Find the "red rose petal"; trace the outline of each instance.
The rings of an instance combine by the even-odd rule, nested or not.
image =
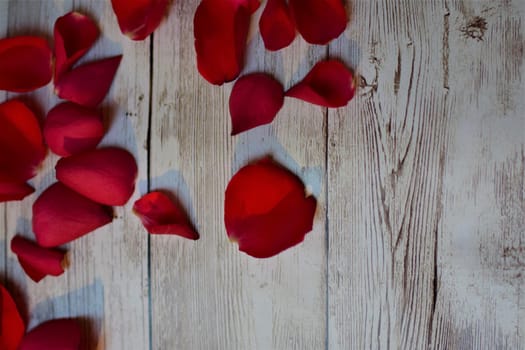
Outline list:
[[[111,0],[113,9],[116,16],[122,33],[133,40],[142,40],[149,36],[159,25],[167,11],[169,0],[135,0],[131,1],[127,0]]]
[[[19,200],[21,200],[27,196],[34,192],[34,188],[24,182],[20,182],[12,179],[11,177],[0,172],[0,202]]]
[[[65,102],[54,107],[47,115],[44,126],[44,137],[47,144],[54,153],[61,156],[68,156],[95,148],[104,136],[104,127],[101,113],[96,109],[84,107],[70,102]]]
[[[268,1],[259,21],[259,29],[266,48],[271,51],[276,51],[288,46],[292,43],[296,35],[296,29],[287,4],[285,0],[268,0]]]
[[[194,20],[195,49],[197,56],[197,64],[200,74],[211,83],[219,85],[234,80],[239,74],[244,64],[244,58],[251,15],[260,5],[259,0],[202,0],[195,13]]]
[[[0,90],[4,90],[16,92],[26,92],[34,90],[49,83],[52,77],[52,53],[45,39],[31,36],[21,36],[17,37],[0,39]]]
[[[326,107],[341,107],[346,105],[353,97],[355,93],[355,86],[352,73],[342,62],[335,60],[328,60],[317,63],[303,80],[286,92],[286,96],[293,97],[318,105]]]
[[[43,323],[33,329],[24,337],[19,349],[20,350],[79,350],[81,343],[81,330],[80,325],[76,319],[57,319],[49,321]]]
[[[56,20],[54,30],[54,37],[55,45],[54,49],[55,55],[55,81],[71,68],[75,62],[79,59],[91,48],[98,38],[100,33],[98,28],[94,21],[87,16],[78,12],[70,12]]]
[[[63,74],[55,84],[55,92],[61,98],[84,106],[95,107],[100,104],[108,92],[120,63],[122,56],[117,56],[105,59],[83,65],[68,72]]]
[[[347,16],[342,0],[289,0],[289,8],[298,30],[307,43],[323,45],[336,38],[343,33],[347,25]]]
[[[295,175],[268,159],[264,159],[243,168],[232,178],[226,190],[225,199],[225,222],[227,234],[232,241],[238,242],[240,250],[252,256],[259,258],[265,258],[273,256],[303,241],[304,237],[312,228],[316,205],[316,199],[312,196],[306,197],[303,183]]]
[[[232,136],[261,125],[271,123],[279,111],[282,107],[284,100],[284,90],[282,84],[269,75],[262,73],[254,73],[242,77],[237,80],[233,88],[230,96],[229,105],[232,122]]]
[[[43,192],[33,205],[33,210],[32,225],[38,244],[44,247],[55,247],[72,241],[112,221],[113,217],[112,209],[94,202],[77,193],[60,183],[55,183]]]
[[[134,157],[128,151],[117,148],[110,147],[86,152],[68,157],[60,159],[56,166],[56,176],[58,180],[75,191],[96,202],[108,205],[124,205],[129,199],[133,193],[138,170]]]
[[[25,332],[25,325],[11,296],[5,288],[0,283],[0,349],[5,350],[17,350]]]
[[[184,211],[165,194],[158,191],[154,191],[143,196],[134,203],[133,210],[136,215],[140,218],[147,231],[151,234],[175,234],[189,239],[196,240],[199,238],[199,234],[194,230]]]
[[[58,276],[64,272],[64,265],[65,253],[60,251],[41,247],[27,239],[26,239],[18,235],[11,240],[11,249],[13,253],[17,255],[19,261],[24,270],[33,281],[38,282],[47,275]]]

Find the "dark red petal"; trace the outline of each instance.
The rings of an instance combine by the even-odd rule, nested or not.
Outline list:
[[[271,123],[279,111],[282,107],[284,100],[284,90],[282,84],[269,75],[264,73],[254,73],[242,77],[237,80],[230,95],[229,106],[232,123],[232,135],[234,135],[261,125]]]
[[[38,282],[47,275],[58,276],[64,272],[65,253],[58,250],[43,248],[17,234],[11,241],[11,249],[14,254],[16,254],[21,265],[24,270],[33,281]]]
[[[197,56],[197,64],[200,74],[211,83],[219,85],[237,78],[244,64],[244,58],[251,15],[260,5],[259,0],[202,0],[195,12],[194,23],[195,48]]]
[[[43,323],[33,329],[24,337],[19,349],[20,350],[79,350],[81,343],[81,330],[80,325],[76,319],[57,319],[49,321]]]
[[[134,157],[128,151],[118,148],[108,147],[78,154],[59,160],[55,168],[57,179],[75,191],[96,202],[108,205],[124,205],[129,199],[133,193],[138,170]]]
[[[149,36],[159,25],[167,11],[169,0],[136,0],[132,1],[126,0],[111,0],[113,9],[116,16],[122,33],[133,40],[142,40]]]
[[[100,104],[108,92],[120,63],[122,56],[117,56],[101,60],[83,65],[68,72],[63,74],[55,84],[55,92],[61,98],[84,106],[95,107]]]
[[[276,51],[288,46],[292,43],[296,35],[296,29],[287,4],[285,0],[268,0],[268,1],[259,21],[259,29],[266,48],[267,50]]]
[[[25,104],[18,100],[12,100],[0,104],[0,172],[10,176],[14,180],[19,183],[24,182],[34,176],[38,167],[46,156],[46,149],[43,142],[42,133],[37,119],[34,114]]]
[[[55,183],[43,192],[33,205],[33,211],[32,224],[34,233],[39,244],[44,247],[55,247],[72,241],[112,221],[113,217],[112,209],[94,202],[77,193],[60,183]]]
[[[70,12],[56,20],[54,30],[54,37],[55,45],[54,49],[55,55],[55,82],[60,76],[67,71],[91,48],[98,38],[100,33],[96,23],[87,16],[78,12]]]
[[[341,62],[337,60],[328,60],[317,63],[303,80],[286,92],[286,96],[293,97],[318,105],[326,107],[340,107],[344,106],[354,97],[355,91],[354,77],[351,71]]]
[[[16,92],[26,92],[34,90],[49,83],[52,77],[52,53],[45,39],[31,36],[21,36],[12,38],[0,39],[0,90],[4,90]]]
[[[102,116],[98,110],[81,106],[70,102],[65,102],[54,107],[47,115],[44,126],[44,138],[51,151],[58,155],[67,157],[68,156],[95,148],[104,136],[104,128]]]
[[[342,0],[289,0],[289,8],[298,30],[307,43],[323,45],[336,38],[343,33],[347,25],[347,15]]]
[[[21,200],[27,196],[34,192],[34,188],[24,182],[20,182],[11,178],[11,177],[0,172],[0,202],[19,200]]]
[[[9,292],[0,283],[0,349],[5,350],[17,350],[25,332],[25,325],[15,304]]]
[[[134,203],[133,210],[136,215],[140,218],[147,231],[152,234],[175,234],[189,239],[196,240],[199,238],[199,234],[194,230],[185,213],[181,207],[175,203],[165,194],[158,191],[154,191],[143,196]]]
[[[225,220],[226,230],[230,240],[238,242],[240,250],[254,257],[264,258],[273,256],[303,241],[304,237],[312,228],[316,205],[316,199],[312,196],[306,196],[303,183],[295,175],[268,159],[264,159],[243,168],[233,177],[228,185],[225,196]]]

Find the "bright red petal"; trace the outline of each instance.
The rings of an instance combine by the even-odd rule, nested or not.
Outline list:
[[[98,38],[100,33],[98,28],[94,21],[87,16],[78,12],[70,12],[56,20],[54,29],[55,53],[55,81],[71,68],[74,64],[79,59],[91,48]]]
[[[33,329],[24,337],[19,349],[20,350],[77,350],[80,348],[82,335],[80,325],[75,319],[56,319],[41,324]]]
[[[122,56],[117,56],[101,60],[83,65],[68,72],[63,74],[55,84],[55,92],[61,98],[84,106],[95,107],[100,104],[108,92],[120,63]]]
[[[181,207],[175,203],[165,194],[158,191],[154,191],[145,195],[135,202],[133,208],[134,213],[140,218],[147,231],[152,234],[175,234],[189,239],[196,240],[199,238],[199,234],[194,230],[185,213]]]
[[[5,350],[17,350],[25,332],[25,325],[11,296],[7,290],[0,284],[0,349]]]
[[[11,178],[11,177],[4,174],[0,171],[0,202],[19,200],[21,200],[27,196],[34,192],[34,188],[24,182],[20,182]]]
[[[75,191],[96,202],[108,205],[124,205],[129,199],[133,193],[135,186],[135,182],[138,171],[135,159],[128,151],[122,149],[110,147],[86,152],[75,155],[59,160],[56,166],[56,176],[58,180]]]
[[[347,25],[347,15],[342,0],[289,0],[289,5],[292,16],[296,24],[298,30],[304,39],[309,43],[323,45],[336,38],[343,33]]]
[[[355,87],[353,74],[342,62],[335,60],[328,60],[317,63],[304,79],[299,83],[286,92],[286,96],[293,97],[318,105],[326,107],[341,107],[346,105],[353,97],[355,93]]]
[[[58,276],[64,272],[64,267],[65,253],[58,250],[43,248],[32,242],[18,235],[11,240],[11,249],[13,253],[17,255],[19,261],[24,270],[33,281],[38,282],[47,275]]]
[[[285,0],[268,0],[268,1],[259,21],[259,29],[266,48],[271,51],[276,51],[288,46],[292,43],[296,35],[296,29],[287,4]]]
[[[34,232],[39,245],[46,247],[55,247],[72,241],[112,221],[113,217],[112,209],[94,202],[77,193],[60,183],[55,183],[43,192],[33,205],[33,210],[32,223]]]
[[[240,73],[244,64],[244,59],[247,37],[252,13],[257,9],[260,4],[258,0],[202,0],[196,11],[194,18],[194,31],[198,70],[203,77],[211,83],[219,85],[234,80]]]
[[[225,222],[227,234],[232,241],[238,242],[240,250],[252,256],[259,258],[265,258],[273,256],[303,241],[304,237],[312,228],[314,215],[316,208],[316,201],[314,197],[305,195],[304,186],[301,180],[287,170],[267,159],[243,167],[232,179],[227,188],[225,196]]]
[[[112,4],[113,10],[117,18],[122,33],[133,40],[142,40],[149,36],[159,25],[167,11],[169,0],[135,0],[131,1],[127,0],[111,0]]]
[[[282,107],[284,100],[284,90],[282,84],[269,75],[262,73],[254,73],[242,77],[237,80],[233,88],[230,96],[229,105],[232,122],[232,136],[261,125],[271,123],[279,111]]]
[[[104,127],[101,113],[96,109],[84,107],[70,102],[65,102],[54,107],[47,115],[44,126],[44,138],[51,151],[58,155],[67,157],[68,156],[95,148],[104,136]]]
[[[52,77],[52,53],[45,39],[37,37],[27,36],[0,39],[0,90],[4,90],[16,92],[26,92],[34,90],[49,83]]]

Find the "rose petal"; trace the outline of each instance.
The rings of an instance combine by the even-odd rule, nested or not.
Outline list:
[[[126,0],[111,0],[112,4],[113,10],[117,18],[122,33],[133,40],[142,40],[149,36],[159,25],[167,11],[167,8],[169,4],[169,0],[136,0],[132,1]]]
[[[259,0],[202,0],[195,12],[194,23],[195,48],[197,56],[197,64],[200,74],[211,83],[219,85],[237,78],[244,64],[244,58],[251,15],[260,5]]]
[[[122,56],[117,56],[105,59],[83,65],[68,72],[63,74],[55,84],[55,92],[61,98],[84,106],[95,107],[100,104],[108,92],[120,63]]]
[[[100,33],[96,23],[87,16],[78,12],[70,12],[56,20],[54,30],[54,37],[55,45],[54,49],[55,55],[55,82],[67,71],[91,48],[98,38]]]
[[[52,53],[45,39],[31,36],[20,36],[4,39],[0,39],[0,90],[4,90],[16,92],[26,92],[34,90],[43,86],[49,83],[52,77]]]
[[[24,337],[19,349],[20,350],[79,350],[81,343],[81,330],[80,325],[76,319],[57,319],[49,321],[43,323],[33,329]]]
[[[0,349],[5,350],[17,350],[25,332],[25,325],[15,304],[9,292],[0,283]]]
[[[44,126],[44,138],[51,151],[58,155],[67,157],[68,156],[95,148],[104,136],[104,127],[101,113],[96,109],[84,107],[70,102],[65,102],[54,107],[47,115]]]
[[[242,77],[237,80],[230,95],[229,106],[232,123],[232,136],[261,125],[271,123],[279,111],[282,107],[284,100],[284,90],[282,84],[269,75],[262,73],[254,73]]]
[[[293,97],[318,105],[326,107],[341,107],[346,105],[353,97],[355,93],[355,86],[352,73],[342,62],[335,60],[326,60],[316,64],[303,80],[286,92],[286,96]]]
[[[19,200],[21,200],[27,196],[34,192],[34,188],[24,182],[20,182],[1,172],[0,173],[0,202]]]
[[[226,230],[230,240],[238,242],[240,250],[252,256],[259,258],[265,258],[273,256],[303,241],[304,237],[312,228],[316,205],[316,199],[312,196],[306,197],[303,184],[300,179],[287,170],[268,159],[264,159],[243,168],[232,178],[226,190],[225,199],[225,220]]]
[[[266,48],[271,51],[276,51],[288,46],[292,43],[296,35],[296,29],[287,4],[285,0],[268,0],[268,1],[259,21],[259,29]]]
[[[342,0],[289,0],[289,6],[292,17],[296,23],[297,29],[305,40],[309,43],[323,45],[336,38],[343,33],[347,25],[347,16]]]
[[[199,235],[193,228],[182,208],[171,200],[166,194],[158,191],[154,191],[143,196],[134,203],[133,210],[136,215],[140,218],[147,231],[151,234],[175,234],[190,239],[195,240],[199,239]]]
[[[33,205],[33,210],[32,225],[38,244],[44,247],[55,247],[72,241],[112,221],[113,217],[112,209],[94,202],[77,193],[60,183],[55,183],[43,192]]]
[[[56,176],[58,180],[75,191],[96,202],[108,205],[124,205],[129,199],[133,193],[138,170],[134,157],[128,151],[118,148],[108,147],[78,154],[59,160],[56,166]]]

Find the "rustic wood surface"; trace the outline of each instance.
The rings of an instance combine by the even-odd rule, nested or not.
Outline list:
[[[84,62],[121,53],[125,55],[111,91],[103,104],[109,131],[102,144],[123,146],[135,155],[140,169],[136,192],[128,205],[117,209],[113,223],[68,245],[71,267],[59,278],[48,277],[37,285],[25,276],[8,245],[15,233],[31,237],[31,204],[54,179],[55,156],[50,155],[33,183],[38,192],[21,201],[0,206],[0,278],[15,295],[31,328],[44,320],[60,317],[80,317],[85,331],[84,349],[516,349],[525,349],[525,81],[522,70],[524,62],[525,0],[346,0],[351,19],[345,33],[327,47],[307,45],[299,36],[292,46],[276,53],[266,52],[256,26],[263,6],[255,14],[249,39],[245,73],[259,71],[273,73],[287,88],[301,79],[320,58],[339,57],[355,70],[359,91],[348,107],[329,110],[287,98],[276,122],[231,138],[228,102],[232,84],[210,86],[196,71],[193,44],[193,16],[198,0],[176,0],[158,31],[143,42],[132,42],[120,33],[108,0],[0,0],[0,37],[39,33],[51,41],[54,19],[73,9],[89,14],[98,21],[103,34]],[[319,200],[314,228],[302,244],[271,259],[257,260],[237,251],[237,246],[228,241],[223,225],[224,190],[230,178],[243,164],[269,154],[299,175]],[[149,190],[163,189],[178,197],[202,236],[195,242],[172,236],[148,236],[130,209],[134,200]],[[30,102],[42,118],[58,102],[50,86],[20,97]],[[18,97],[0,91],[0,99]]]

